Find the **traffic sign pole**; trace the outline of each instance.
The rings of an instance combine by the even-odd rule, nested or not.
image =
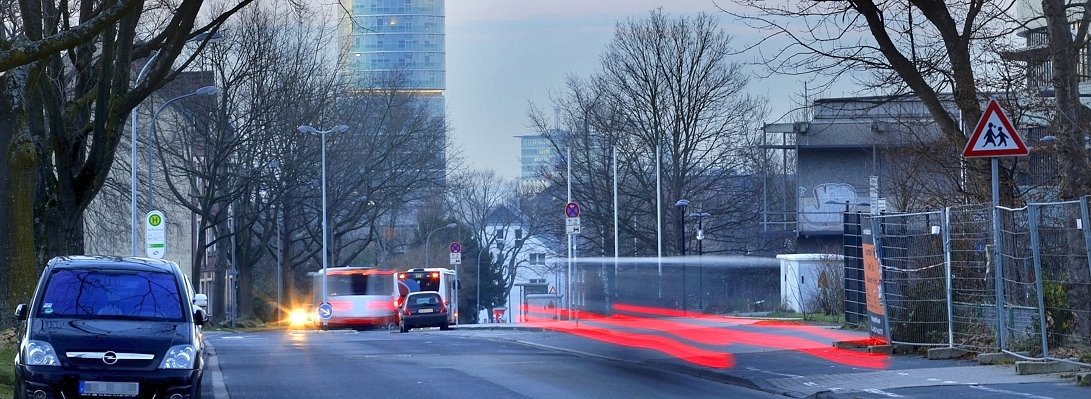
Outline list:
[[[994,245],[992,259],[995,272],[995,291],[998,315],[1004,315],[1003,255],[1000,216],[999,169],[999,156],[1024,156],[1030,153],[999,104],[996,100],[990,100],[969,139],[963,153],[963,158],[980,157],[990,157],[991,168],[992,224]],[[1004,317],[997,317],[998,331],[1005,331]],[[1004,334],[1000,333],[998,343],[1001,350],[1006,350]]]

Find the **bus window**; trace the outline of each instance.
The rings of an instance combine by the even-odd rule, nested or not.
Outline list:
[[[327,276],[327,288],[329,296],[358,295],[389,295],[393,289],[392,283],[387,275],[369,274],[331,274]]]

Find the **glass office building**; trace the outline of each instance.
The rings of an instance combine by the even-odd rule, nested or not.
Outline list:
[[[341,42],[346,52],[341,70],[350,77],[353,87],[361,90],[395,88],[413,90],[425,96],[441,96],[445,86],[445,14],[443,0],[342,0],[345,7],[349,12],[341,23]]]

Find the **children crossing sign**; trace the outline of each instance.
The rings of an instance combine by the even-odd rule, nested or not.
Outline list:
[[[1029,154],[1027,148],[1013,127],[1008,118],[995,100],[990,100],[986,109],[969,139],[963,153],[963,157],[967,158],[974,157],[1022,156]]]

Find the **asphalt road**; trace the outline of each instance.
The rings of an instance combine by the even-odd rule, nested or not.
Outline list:
[[[694,397],[770,398],[779,396],[656,368],[592,357],[574,355],[545,348],[433,330],[403,334],[386,331],[273,331],[250,333],[206,333],[206,340],[213,346],[215,362],[219,371],[211,370],[205,376],[205,398],[383,398],[387,397],[442,398],[542,398],[605,397],[646,398]]]

